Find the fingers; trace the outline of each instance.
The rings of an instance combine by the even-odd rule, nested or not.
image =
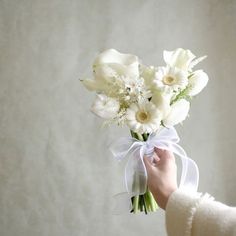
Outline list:
[[[160,160],[160,159],[155,152],[152,157],[152,158],[145,156],[144,155],[143,161],[144,159],[144,163],[147,169],[149,170],[153,170],[154,167],[157,167],[158,163]]]
[[[167,150],[156,148],[156,146],[154,150],[157,155],[160,159],[164,158],[166,155],[166,151]]]
[[[161,160],[160,159],[156,153],[154,151],[154,153],[152,157],[153,159],[152,163],[157,164],[159,164],[157,163]]]
[[[172,152],[169,151],[164,149],[155,148],[155,150],[154,148],[156,154],[157,154],[160,159],[161,162],[164,162],[168,160],[171,160],[175,162],[175,158]]]
[[[143,160],[145,165],[147,169],[151,169],[152,167],[153,166],[151,161],[149,157],[145,156],[144,156]]]

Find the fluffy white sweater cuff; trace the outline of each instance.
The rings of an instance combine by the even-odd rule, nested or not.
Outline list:
[[[166,224],[167,232],[169,236],[207,236],[217,236],[221,235],[228,236],[236,236],[236,207],[229,207],[219,202],[214,201],[213,197],[208,194],[203,195],[199,193],[191,193],[179,190],[176,190],[170,197],[167,204],[166,209]]]

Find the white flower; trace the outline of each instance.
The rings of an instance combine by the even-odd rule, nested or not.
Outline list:
[[[177,49],[173,51],[164,51],[163,54],[164,60],[168,66],[169,65],[171,67],[176,67],[182,70],[189,71],[191,72],[193,67],[197,65],[200,62],[204,60],[207,56],[203,56],[199,58],[195,58],[197,57],[189,50],[187,50],[180,48]]]
[[[164,60],[168,66],[169,65],[171,67],[176,67],[182,70],[188,71],[191,61],[196,57],[190,50],[186,50],[181,48],[179,48],[173,51],[164,51],[163,54]]]
[[[192,71],[192,68],[202,61],[208,57],[206,55],[195,59],[190,63],[189,67],[189,71]]]
[[[136,78],[139,77],[139,61],[137,56],[129,54],[124,54],[120,53],[114,49],[108,49],[100,54],[95,60],[93,65],[94,75],[94,80],[84,80],[82,81],[86,88],[90,90],[94,90],[99,91],[108,92],[111,86],[116,78],[121,76],[126,77],[132,77]]]
[[[97,94],[96,98],[91,108],[91,111],[100,117],[106,119],[111,119],[117,116],[118,112],[120,108],[119,102],[116,99],[112,98],[109,97],[103,94]]]
[[[181,70],[176,67],[172,67],[166,66],[168,67],[158,67],[156,72],[155,77],[154,83],[155,83],[157,87],[161,88],[165,88],[165,89],[169,88],[173,90],[178,90],[179,88],[182,89],[186,87],[188,83],[187,73],[185,71]]]
[[[152,90],[153,88],[153,81],[155,77],[155,73],[156,71],[154,66],[147,66],[140,64],[140,71],[141,69],[140,75],[144,80],[145,84],[147,88]]]
[[[173,126],[181,122],[186,119],[187,116],[189,111],[190,105],[190,103],[184,99],[180,99],[180,100],[176,102],[172,105],[169,113],[163,120],[164,125],[167,126]]]
[[[142,134],[145,133],[151,133],[157,131],[160,126],[161,118],[162,120],[162,115],[161,113],[152,102],[144,102],[144,103],[138,104],[134,103],[127,109],[126,116],[127,124],[132,131]]]
[[[208,81],[208,75],[204,72],[202,70],[198,70],[194,72],[189,79],[189,83],[187,91],[188,95],[193,96],[194,96],[201,92],[206,85],[207,85]]]
[[[155,91],[155,92],[152,97],[151,102],[154,103],[158,110],[160,110],[162,113],[164,118],[168,113],[169,113],[171,108],[170,109],[170,105],[172,94],[173,93],[164,93],[159,91]]]

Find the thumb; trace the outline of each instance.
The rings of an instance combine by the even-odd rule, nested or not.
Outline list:
[[[146,156],[144,156],[143,160],[147,170],[149,171],[150,170],[153,168],[152,162],[150,158]]]
[[[150,168],[148,169],[152,168],[152,162],[148,156],[144,156],[143,159],[144,165],[145,163],[146,168]]]

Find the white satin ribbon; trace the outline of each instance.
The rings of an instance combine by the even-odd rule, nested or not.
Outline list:
[[[131,203],[130,198],[137,195],[141,195],[145,193],[147,188],[147,173],[145,165],[143,159],[144,155],[148,156],[151,159],[153,155],[155,146],[160,149],[164,149],[172,152],[181,158],[182,164],[182,170],[179,188],[183,189],[183,188],[189,191],[197,191],[199,179],[199,173],[197,165],[192,159],[188,158],[184,150],[181,146],[177,144],[180,140],[178,135],[174,127],[168,128],[162,128],[158,133],[154,133],[149,136],[147,141],[140,141],[134,138],[128,137],[121,138],[111,145],[110,149],[116,160],[120,161],[127,157],[128,159],[125,169],[125,183],[127,192],[118,194],[115,197],[117,201],[117,204],[114,211],[115,214],[119,214],[124,211],[131,208]]]

